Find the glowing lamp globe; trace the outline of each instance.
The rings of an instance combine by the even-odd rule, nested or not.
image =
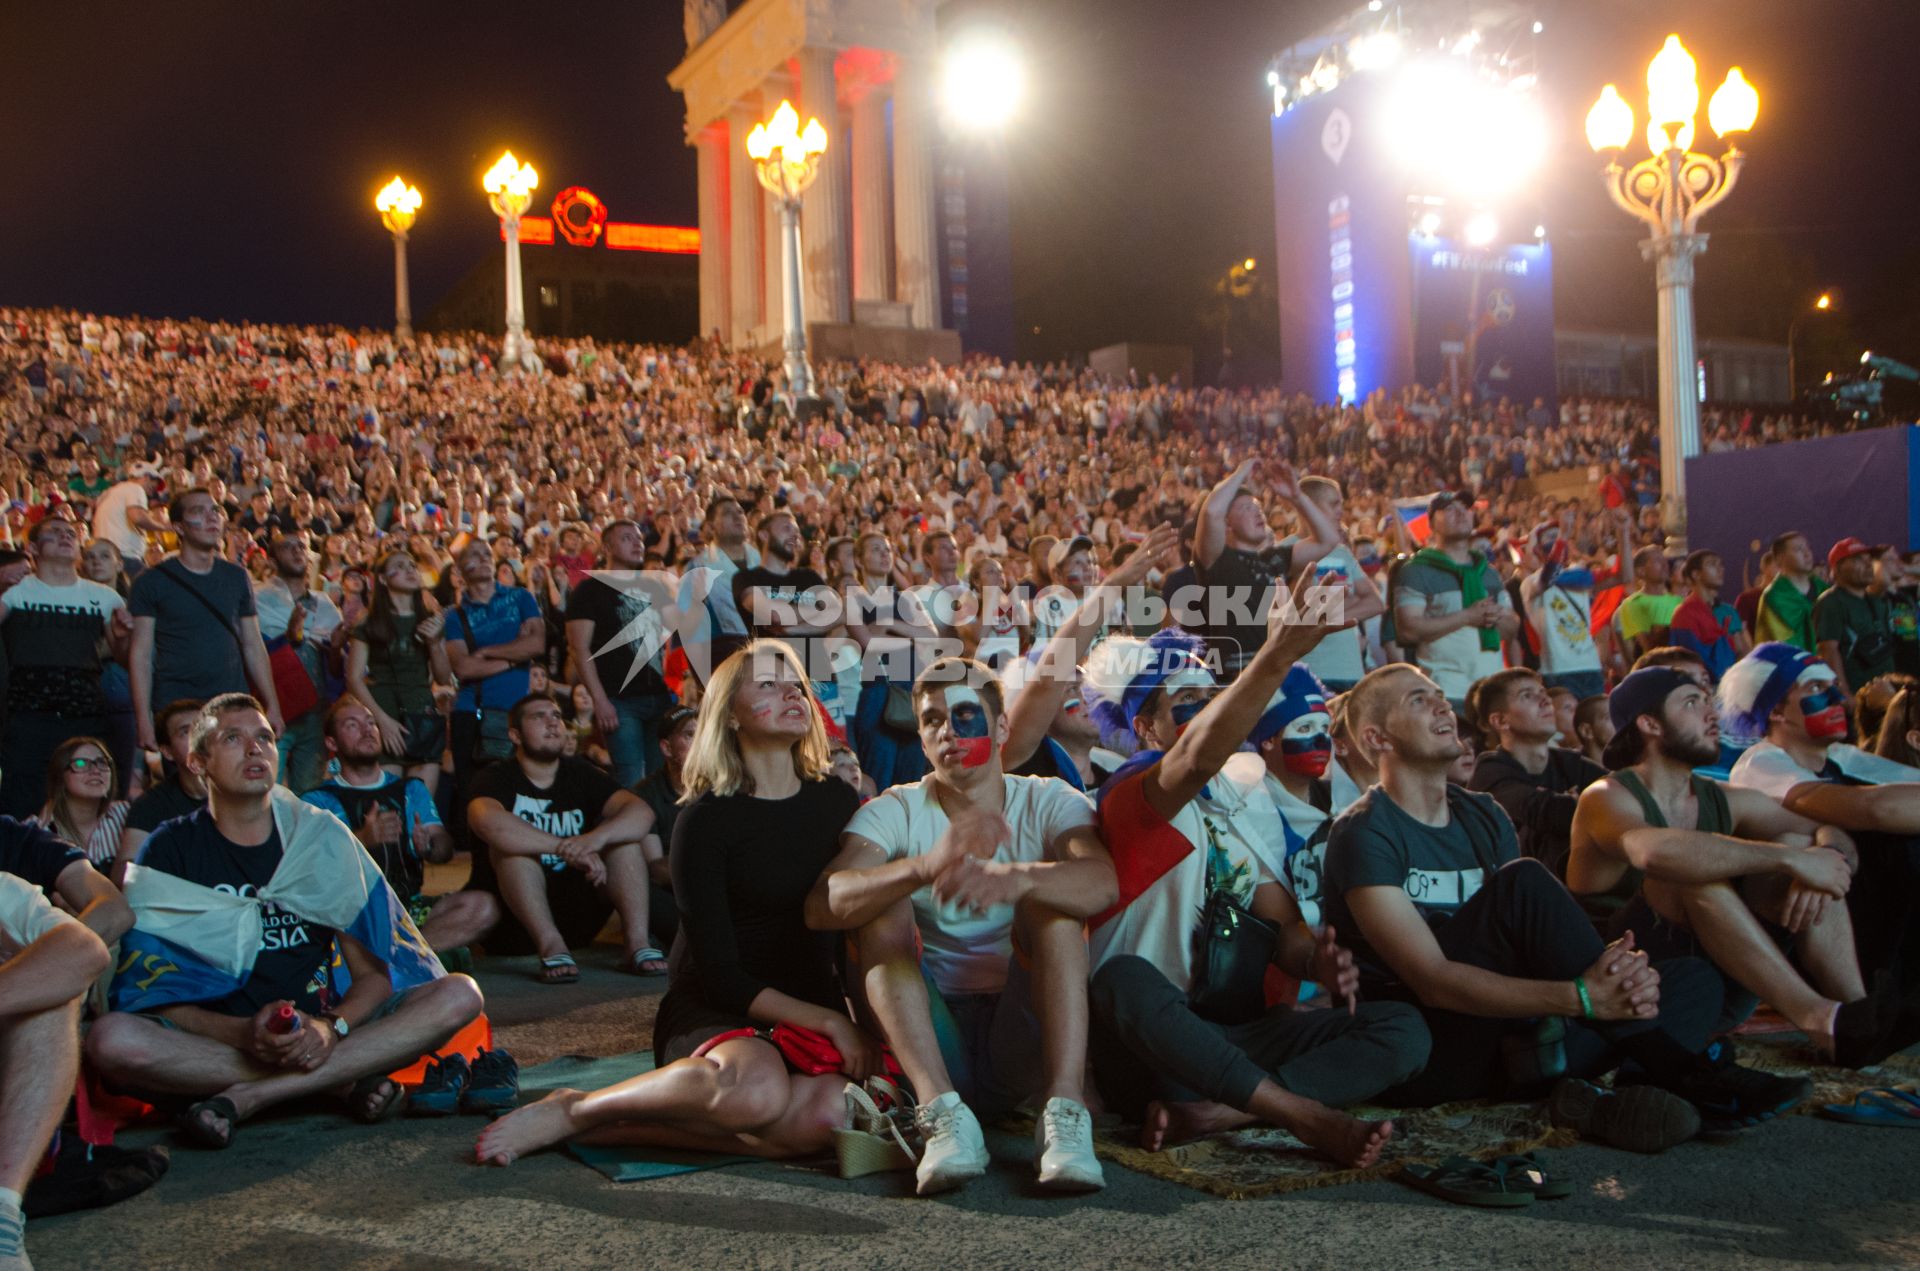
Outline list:
[[[1695,60],[1684,48],[1677,35],[1669,35],[1662,48],[1649,63],[1647,77],[1650,117],[1654,122],[1674,127],[1690,122],[1698,110],[1699,98]]]
[[[1586,133],[1590,146],[1597,152],[1617,151],[1625,148],[1633,135],[1634,115],[1631,106],[1621,98],[1615,85],[1607,84],[1586,117]]]
[[[1729,69],[1726,79],[1710,99],[1708,111],[1709,121],[1717,135],[1723,138],[1749,132],[1756,121],[1759,103],[1757,91],[1744,77],[1739,67]]]

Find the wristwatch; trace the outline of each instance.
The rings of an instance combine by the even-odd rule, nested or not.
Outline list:
[[[338,1015],[328,1014],[323,1017],[335,1033],[337,1040],[346,1038],[350,1031],[350,1024]]]

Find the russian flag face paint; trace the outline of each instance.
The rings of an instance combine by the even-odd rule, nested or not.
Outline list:
[[[1846,709],[1835,684],[1828,682],[1810,691],[1800,700],[1799,705],[1808,735],[1815,740],[1828,741],[1844,737],[1847,729]]]
[[[950,685],[944,691],[950,730],[960,766],[970,768],[981,766],[991,758],[992,742],[989,716],[982,700],[972,688],[964,685]]]
[[[1331,760],[1333,747],[1329,729],[1330,717],[1323,703],[1313,708],[1287,725],[1281,736],[1283,764],[1288,771],[1312,778],[1323,776]]]

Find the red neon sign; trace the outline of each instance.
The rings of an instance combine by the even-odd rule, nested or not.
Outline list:
[[[556,228],[562,237],[572,246],[589,247],[595,245],[606,222],[607,212],[605,204],[589,190],[580,186],[572,186],[562,191],[555,199],[551,208]]]
[[[700,250],[700,236],[698,228],[610,222],[605,225],[607,247],[616,250],[632,250],[674,254],[698,254]]]
[[[553,220],[542,217],[523,216],[519,223],[519,240],[524,245],[551,245],[554,241],[555,232]],[[506,234],[504,220],[500,227],[501,240],[505,242]]]

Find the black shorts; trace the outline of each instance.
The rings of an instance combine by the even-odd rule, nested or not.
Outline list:
[[[553,920],[569,950],[589,946],[615,912],[612,901],[604,889],[594,886],[581,871],[570,868],[560,872],[543,871],[547,897]],[[481,880],[480,889],[491,893],[500,901],[502,914],[500,922],[481,942],[489,955],[520,956],[536,952],[535,944],[507,902],[495,878]]]

